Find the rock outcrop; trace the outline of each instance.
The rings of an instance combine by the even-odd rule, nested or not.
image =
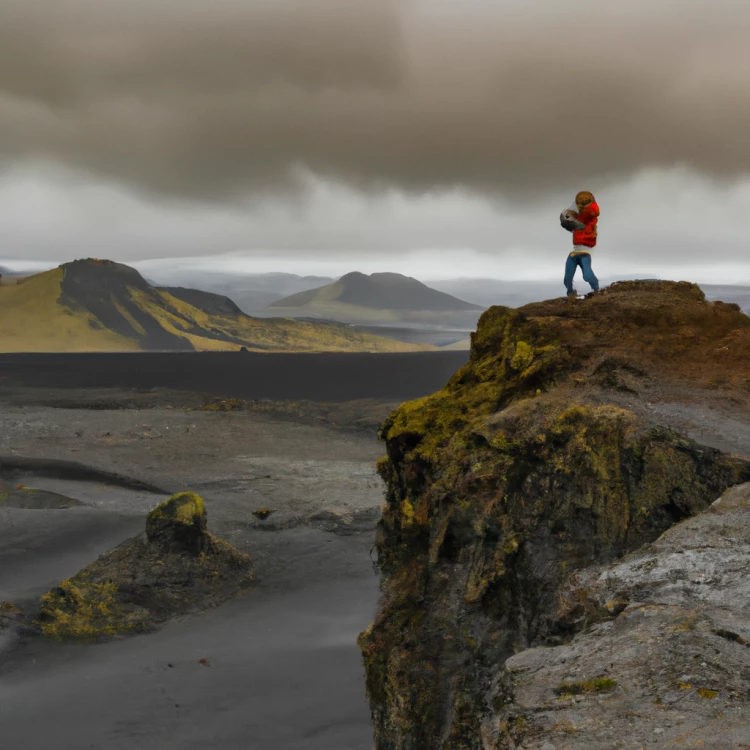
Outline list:
[[[747,569],[750,558],[750,483],[731,489],[705,512],[670,529],[656,541],[611,566],[589,568],[577,575],[561,593],[560,616],[572,620],[581,631],[570,644],[548,649],[529,649],[508,660],[496,686],[507,702],[494,718],[495,747],[521,747],[531,750],[554,747],[558,750],[598,750],[602,748],[701,747],[722,750],[750,749],[750,601]]]
[[[125,542],[43,596],[41,601],[38,623],[43,633],[48,636],[89,641],[153,629],[171,617],[202,611],[216,606],[245,590],[253,580],[251,559],[206,530],[206,513],[202,499],[193,493],[186,492],[175,495],[148,513],[145,533]]]
[[[750,421],[750,320],[734,305],[707,302],[697,285],[665,282],[625,282],[585,301],[554,300],[514,310],[494,306],[483,315],[472,339],[471,361],[437,394],[397,408],[381,429],[388,453],[378,466],[387,486],[387,500],[376,541],[384,595],[375,621],[360,638],[378,750],[483,750],[518,747],[533,718],[507,708],[514,705],[513,668],[503,666],[509,657],[535,647],[563,647],[588,626],[589,609],[600,617],[622,616],[629,606],[626,599],[570,606],[575,577],[592,566],[610,563],[657,540],[670,527],[705,510],[728,488],[750,480],[750,462],[735,453],[750,453],[747,429],[698,442],[685,426],[704,412],[731,406],[733,421],[746,427]],[[587,673],[560,694],[616,695],[616,676]]]

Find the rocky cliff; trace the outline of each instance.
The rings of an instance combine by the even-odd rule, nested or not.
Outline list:
[[[533,669],[542,669],[598,622],[631,616],[633,598],[584,593],[575,583],[594,566],[610,564],[656,540],[672,526],[705,510],[728,488],[750,480],[750,430],[750,320],[734,305],[707,302],[697,285],[665,282],[624,282],[586,301],[553,300],[513,310],[493,306],[483,315],[472,339],[471,360],[439,393],[396,409],[381,429],[388,453],[378,466],[387,487],[387,501],[376,539],[383,594],[377,618],[360,638],[378,750],[482,750],[525,747],[621,747],[595,738],[586,746],[568,738],[558,746],[544,738],[551,725],[533,706],[595,693],[600,700],[617,695],[618,677],[601,669],[555,691],[515,701],[514,668],[504,663],[537,648]]]
[[[750,557],[750,483],[730,489],[705,512],[673,527],[655,542],[613,564],[580,571],[561,592],[560,613],[563,619],[573,617],[581,631],[570,643],[552,648],[528,649],[509,659],[497,677],[497,687],[507,702],[494,716],[491,747],[569,750],[660,747],[736,750],[750,747],[750,674],[748,667],[750,625],[747,568]]]

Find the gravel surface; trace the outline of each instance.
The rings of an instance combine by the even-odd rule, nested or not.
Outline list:
[[[372,426],[374,415],[391,407],[369,403],[345,409],[263,405],[263,409],[226,412],[200,411],[201,397],[109,391],[112,409],[102,409],[100,392],[82,409],[79,392],[0,393],[0,456],[68,460],[145,482],[169,493],[190,489],[205,497],[209,529],[252,556],[257,580],[246,595],[203,614],[176,619],[155,633],[89,646],[42,640],[0,620],[0,746],[5,750],[173,748],[227,748],[241,750],[371,750],[373,739],[357,637],[374,616],[379,590],[369,550],[384,491],[373,466],[384,451]],[[144,528],[146,512],[167,495],[112,483],[36,474],[32,463],[25,471],[0,472],[0,483],[49,490],[78,500],[76,508],[39,510],[0,507],[0,601],[10,602],[32,616],[39,595]],[[264,521],[253,514],[263,508],[275,511]],[[125,399],[137,408],[121,408]],[[347,427],[332,427],[334,418]]]
[[[46,458],[67,458],[98,468],[137,478],[172,492],[191,490],[200,493],[207,503],[213,527],[218,531],[239,525],[264,526],[252,513],[264,507],[276,511],[269,519],[275,524],[293,525],[324,509],[341,514],[377,508],[382,502],[383,488],[373,466],[384,451],[373,431],[335,430],[325,424],[302,424],[257,412],[216,412],[167,408],[100,410],[4,405],[1,419],[0,455]],[[125,513],[142,513],[158,501],[147,494],[129,495],[127,502],[109,487],[97,492],[96,486],[76,489],[88,503]],[[55,480],[34,479],[34,486],[55,491],[63,491]],[[18,482],[30,483],[29,477],[19,476]]]

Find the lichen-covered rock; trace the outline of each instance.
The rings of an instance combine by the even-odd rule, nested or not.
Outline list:
[[[658,737],[659,747],[703,747],[715,750],[734,750],[750,747],[750,668],[747,661],[750,644],[750,584],[747,573],[750,556],[750,483],[731,489],[705,512],[675,526],[653,543],[609,566],[588,568],[571,577],[561,594],[561,616],[575,615],[580,633],[567,645],[526,650],[507,660],[495,686],[502,707],[486,724],[486,731],[493,734],[494,747],[538,750],[550,744],[560,750],[588,750],[647,747]],[[611,686],[605,691],[568,689],[572,686],[605,682]]]
[[[145,533],[127,541],[46,594],[41,599],[38,623],[43,633],[48,636],[90,641],[152,629],[173,616],[197,612],[216,606],[246,589],[253,580],[251,558],[206,531],[206,513],[202,498],[187,492],[178,494],[156,507],[148,514]]]
[[[740,390],[750,385],[750,321],[734,306],[706,302],[695,285],[664,282],[628,282],[577,305],[561,299],[516,310],[489,308],[472,337],[471,360],[439,393],[397,408],[382,427],[388,458],[377,467],[387,486],[387,503],[376,539],[384,595],[375,621],[360,638],[378,750],[487,750],[498,746],[487,727],[506,699],[495,683],[507,656],[535,645],[566,642],[575,634],[576,623],[559,615],[560,589],[573,571],[615,559],[654,540],[675,523],[708,507],[726,488],[750,479],[750,462],[694,442],[650,412],[650,401],[677,399],[678,390],[716,388],[717,380]]]

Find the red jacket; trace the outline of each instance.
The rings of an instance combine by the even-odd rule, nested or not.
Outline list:
[[[596,246],[597,238],[597,224],[600,211],[597,203],[591,203],[583,208],[577,215],[577,219],[586,226],[582,229],[573,231],[573,245],[580,245],[592,248]]]

